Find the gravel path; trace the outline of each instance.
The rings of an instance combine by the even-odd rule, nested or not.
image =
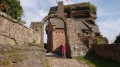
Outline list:
[[[46,55],[49,61],[51,67],[90,67],[88,65],[81,63],[80,64],[77,60],[73,59],[64,59],[60,56],[56,54],[52,53],[47,53]]]

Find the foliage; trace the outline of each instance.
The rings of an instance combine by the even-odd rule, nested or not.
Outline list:
[[[17,50],[12,50],[14,51],[10,51],[9,54],[9,58],[11,58],[15,60],[15,62],[18,62],[23,60],[24,59],[19,53]]]
[[[89,3],[90,11],[91,13],[95,13],[96,15],[97,7],[91,3]]]
[[[95,40],[96,38],[96,43],[99,44],[107,44],[107,39],[102,37],[96,37]]]
[[[35,28],[35,31],[39,32],[39,28]]]
[[[21,20],[21,22],[23,25],[26,24],[26,21]]]
[[[33,42],[29,43],[30,46],[37,46],[39,44],[36,44],[36,40],[34,38]]]
[[[67,14],[71,14],[70,13],[71,10],[75,11],[82,10],[89,13],[93,13],[96,14],[97,8],[96,6],[89,2],[85,2],[83,3],[78,4],[66,5],[64,6],[64,10]],[[57,7],[52,7],[50,10],[50,14],[54,14],[57,13]]]
[[[33,42],[27,44],[30,46],[33,46],[42,47],[44,46],[39,43],[38,44],[34,38]],[[44,49],[41,51],[46,51]]]
[[[49,61],[46,57],[45,61],[46,63],[46,67],[50,67],[49,62]]]
[[[116,35],[116,38],[114,42],[115,43],[120,43],[120,33],[117,37]]]
[[[85,58],[79,57],[80,58],[75,58],[81,63],[83,62],[89,65],[89,67],[120,67],[120,63],[119,62],[108,59],[101,57],[95,54],[92,54],[92,55]]]
[[[4,65],[7,67],[12,67],[10,65],[13,63],[21,62],[22,61],[26,59],[27,59],[26,55],[22,56],[24,55],[20,53],[19,49],[15,49],[17,50],[12,50],[8,51],[0,52],[1,58],[3,58],[3,59],[0,64],[0,67]],[[8,59],[5,59],[6,58]]]
[[[23,10],[21,4],[20,6],[20,1],[18,0],[0,0],[0,10],[4,12],[14,18],[14,19],[21,20],[21,15],[23,14]]]
[[[97,9],[97,7],[91,3],[87,2],[85,2],[83,3],[70,5],[66,5],[65,8],[67,10],[81,10],[88,9],[86,7],[90,8],[90,12],[95,13],[96,13]]]
[[[2,63],[2,65],[10,65],[12,62],[9,60],[4,60]]]

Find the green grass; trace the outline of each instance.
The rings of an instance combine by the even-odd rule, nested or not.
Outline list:
[[[86,58],[81,58],[83,57],[79,58],[81,57],[77,58],[76,58],[80,63],[84,62],[90,66],[88,67],[120,67],[120,63],[119,62],[108,59],[104,58],[94,54],[95,55],[92,55]]]
[[[12,62],[9,60],[4,60],[2,63],[2,65],[10,65]]]
[[[46,67],[50,67],[49,62],[49,61],[46,57],[45,63],[46,61]]]
[[[2,65],[4,65],[8,64],[9,60],[11,62],[20,62],[24,60],[25,59],[27,59],[25,55],[19,54],[21,53],[17,50],[14,50],[10,51],[0,52],[0,55],[1,53],[3,58],[7,58],[10,60],[4,59],[4,62],[3,60]],[[4,56],[5,56],[6,57],[4,57]]]
[[[20,56],[19,52],[15,50],[11,50],[13,51],[6,51],[0,52],[0,54],[3,59],[4,60],[0,61],[0,67],[4,66],[9,67],[11,67],[10,64],[11,66],[13,62],[17,62],[15,63],[22,61],[23,60],[22,56]],[[7,59],[6,60],[6,58],[7,58]]]
[[[19,53],[19,51],[15,50],[10,52],[9,53],[9,58],[11,58],[17,61],[18,62],[22,61],[24,58],[23,57],[25,56],[21,56]]]

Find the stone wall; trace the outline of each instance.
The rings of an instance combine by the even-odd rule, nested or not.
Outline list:
[[[47,52],[51,52],[52,51],[53,43],[53,39],[52,34],[53,30],[52,23],[51,25],[50,21],[46,27],[46,33],[48,38],[47,41]]]
[[[41,22],[31,22],[30,28],[37,32],[38,32],[40,37],[39,37],[41,42],[39,43],[43,44],[44,42],[44,36],[43,38],[44,34],[44,24]]]
[[[83,44],[83,41],[80,38],[78,38],[78,32],[80,35],[83,34],[77,27],[79,27],[79,26],[77,26],[77,24],[75,22],[77,22],[77,20],[71,18],[67,18],[66,26],[67,25],[67,37],[68,37],[68,42],[70,47],[70,50],[71,50],[71,57],[85,56],[88,50],[88,48]],[[78,20],[79,21],[79,20]]]
[[[110,45],[106,44],[103,44],[99,45],[95,45],[94,44],[93,49],[97,55],[98,54],[100,56],[110,59],[115,60],[120,62],[120,44],[108,44]]]
[[[61,46],[66,43],[65,39],[65,35],[64,28],[57,28],[57,26],[51,24],[53,23],[51,22],[50,21],[46,27],[46,31],[48,39],[47,40],[47,52],[51,52],[51,51],[59,53],[61,53]],[[59,23],[61,23],[60,21]],[[58,23],[58,22],[57,21],[57,23]]]
[[[41,41],[40,36],[41,38],[40,33],[41,32],[33,31],[33,30],[28,28],[16,20],[14,19],[2,12],[0,12],[0,44],[5,44],[16,45],[14,44],[22,45],[34,42],[34,43],[39,44]]]
[[[53,51],[58,52],[56,53],[61,53],[61,47],[64,43],[65,45],[66,40],[65,42],[65,36],[64,29],[55,29],[53,32]]]

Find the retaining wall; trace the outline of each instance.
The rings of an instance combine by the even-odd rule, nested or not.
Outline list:
[[[14,44],[22,45],[30,43],[34,43],[33,42],[37,44],[41,43],[41,36],[40,31],[38,32],[26,27],[27,26],[25,26],[20,22],[18,22],[18,21],[14,19],[2,12],[0,12],[0,44],[5,44],[16,45]]]
[[[93,49],[97,55],[98,54],[100,56],[110,59],[115,60],[120,62],[120,44],[103,44],[101,45],[95,45],[94,44]]]

